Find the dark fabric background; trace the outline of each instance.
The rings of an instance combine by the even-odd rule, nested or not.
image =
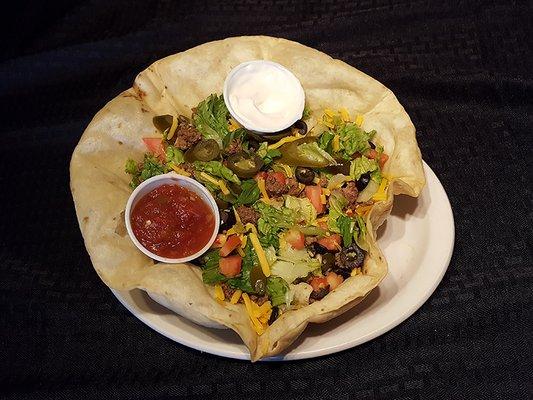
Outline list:
[[[532,395],[532,260],[532,120],[531,5],[527,2],[477,1],[361,0],[351,2],[317,1],[294,3],[272,0],[198,2],[95,0],[29,3],[17,2],[15,11],[3,11],[4,46],[0,61],[0,112],[2,116],[0,156],[0,395],[7,399],[82,399],[187,397],[341,399],[525,399]],[[123,308],[94,272],[79,232],[69,188],[69,158],[90,118],[109,100],[130,86],[136,74],[155,60],[211,40],[243,34],[267,34],[299,41],[343,60],[391,87],[414,121],[424,159],[436,171],[449,195],[456,219],[456,241],[454,255],[445,278],[429,301],[403,324],[369,343],[327,357],[297,362],[255,364],[216,357],[178,345],[149,329]]]

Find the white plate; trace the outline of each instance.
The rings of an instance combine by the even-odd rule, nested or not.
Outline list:
[[[378,232],[378,242],[388,261],[390,271],[382,283],[367,296],[365,300],[351,310],[325,324],[310,324],[301,336],[282,354],[267,360],[291,360],[315,357],[342,351],[370,340],[390,330],[413,314],[431,295],[443,277],[451,258],[454,242],[454,222],[449,200],[439,180],[430,168],[424,163],[427,185],[417,200],[403,195],[396,197],[391,215]],[[177,315],[150,299],[144,291],[136,289],[131,291],[112,291],[120,302],[140,320],[161,334],[186,346],[213,354],[238,359],[249,359],[249,352],[235,332],[228,330],[210,329],[195,324]]]

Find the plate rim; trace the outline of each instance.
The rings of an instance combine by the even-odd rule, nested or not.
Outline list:
[[[426,181],[432,180],[435,184],[435,189],[441,192],[444,208],[441,212],[449,222],[449,240],[447,244],[447,253],[441,262],[442,266],[431,282],[424,291],[423,295],[405,311],[382,326],[354,339],[341,342],[337,345],[310,350],[302,353],[292,352],[262,359],[259,361],[287,361],[314,358],[336,353],[358,346],[386,333],[411,317],[432,295],[442,280],[449,266],[452,257],[455,244],[455,223],[450,201],[444,188],[438,177],[425,161],[423,163]],[[163,329],[149,318],[151,314],[137,310],[135,304],[128,301],[124,292],[128,293],[131,291],[121,291],[110,288],[111,291],[121,304],[139,320],[160,334],[177,343],[196,350],[223,357],[242,360],[250,360],[249,353],[236,350],[230,351],[197,344],[196,342],[177,337]],[[199,329],[209,329],[199,325]],[[238,345],[244,347],[243,343]]]

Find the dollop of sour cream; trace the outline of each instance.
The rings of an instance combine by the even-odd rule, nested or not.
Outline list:
[[[235,120],[247,129],[258,132],[267,133],[276,132],[287,128],[302,117],[305,103],[305,96],[304,91],[299,81],[293,73],[278,63],[262,60],[256,60],[240,64],[231,71],[227,77],[224,86],[224,99],[229,111]]]

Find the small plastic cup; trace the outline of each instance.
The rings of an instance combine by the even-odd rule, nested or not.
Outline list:
[[[158,261],[166,263],[182,263],[190,261],[199,257],[209,249],[215,240],[217,236],[220,224],[220,217],[215,200],[207,188],[197,181],[191,178],[177,174],[174,171],[166,174],[156,176],[148,179],[140,184],[131,194],[126,205],[125,214],[125,222],[128,234],[133,242],[139,250],[149,257]],[[195,253],[181,258],[174,259],[160,256],[152,252],[142,245],[133,232],[131,225],[131,213],[139,200],[144,196],[156,188],[165,184],[174,185],[178,185],[192,191],[208,204],[215,217],[215,225],[210,239],[202,249]],[[191,227],[191,229],[198,229],[198,227]]]
[[[224,100],[229,112],[236,121],[245,128],[260,135],[270,134],[285,130],[294,124],[297,120],[301,118],[305,105],[305,93],[298,78],[289,70],[280,64],[272,61],[264,60],[254,60],[239,64],[230,71],[225,80],[223,90],[223,94]],[[247,66],[258,64],[282,71],[286,75],[288,79],[296,83],[297,90],[295,94],[298,98],[298,103],[297,112],[273,130],[266,130],[260,127],[251,125],[238,114],[232,105],[231,96],[232,87],[235,79]]]

